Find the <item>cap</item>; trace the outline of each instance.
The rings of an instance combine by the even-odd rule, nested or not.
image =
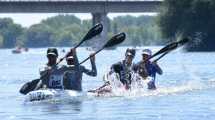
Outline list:
[[[132,53],[129,52],[125,55],[132,56],[133,56]]]
[[[73,59],[75,57],[71,56],[69,56],[65,59]]]
[[[152,55],[152,51],[149,49],[145,49],[142,51],[142,55],[145,54],[151,56]]]
[[[136,52],[134,49],[127,49],[126,52],[125,56],[126,54],[126,56],[130,56],[134,57]]]
[[[47,55],[53,55],[57,57],[58,57],[58,52],[56,48],[48,48],[47,53]]]

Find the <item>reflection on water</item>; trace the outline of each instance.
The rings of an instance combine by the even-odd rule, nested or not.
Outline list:
[[[32,109],[32,106],[36,106],[37,109],[39,105],[40,106],[38,110],[42,112],[53,114],[57,114],[61,113],[66,110],[70,110],[68,112],[70,111],[71,113],[75,112],[78,113],[76,112],[81,112],[82,104],[83,101],[72,101],[66,100],[68,101],[62,101],[51,100],[47,101],[38,101],[30,102],[26,102],[22,105],[25,107],[30,108],[29,110],[33,111],[36,109]]]

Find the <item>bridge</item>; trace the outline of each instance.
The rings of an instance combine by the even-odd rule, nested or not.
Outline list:
[[[108,23],[107,20],[107,14],[110,13],[125,13],[127,12],[132,13],[132,12],[136,13],[141,12],[141,13],[146,12],[158,12],[163,0],[0,0],[0,13],[91,13],[92,15],[93,20],[93,24],[100,23],[102,23],[104,26],[103,32],[101,36],[105,39],[106,37],[107,39],[107,27],[106,27]]]

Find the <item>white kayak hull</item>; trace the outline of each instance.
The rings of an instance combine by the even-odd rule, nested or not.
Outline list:
[[[60,99],[64,100],[66,99],[69,100],[79,100],[84,96],[86,96],[85,93],[77,91],[72,90],[68,90],[52,89],[40,89],[42,90],[38,90],[30,92],[26,95],[25,100],[27,102],[39,101],[50,100],[62,100]]]

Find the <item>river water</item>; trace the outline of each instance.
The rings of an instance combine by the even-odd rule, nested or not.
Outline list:
[[[10,49],[4,49],[0,50],[0,60],[1,66],[0,75],[0,114],[1,120],[21,120],[25,119],[38,120],[58,119],[69,120],[136,120],[159,120],[214,120],[215,116],[215,56],[215,52],[207,53],[185,53],[180,50],[174,51],[166,56],[158,62],[165,73],[161,76],[158,75],[156,81],[158,89],[155,91],[147,91],[139,93],[137,92],[131,96],[127,94],[120,97],[95,97],[88,99],[84,99],[78,102],[45,102],[47,103],[39,102],[30,104],[26,104],[24,101],[25,97],[18,92],[21,86],[26,82],[35,79],[39,77],[39,68],[46,63],[46,48],[40,49],[30,49],[29,52],[18,54],[12,54]],[[102,78],[104,73],[108,70],[111,64],[123,59],[126,47],[120,47],[115,50],[104,50],[96,56],[96,61],[98,72],[98,77],[90,77],[86,75],[83,76],[83,89],[86,91],[97,87],[103,84]],[[78,48],[78,56],[80,61],[87,57],[91,53],[84,48]],[[141,59],[141,50],[137,50],[137,54],[134,61],[136,62]],[[160,47],[151,47],[155,53]],[[89,61],[84,64],[88,69],[90,66]],[[60,52],[61,57],[66,53]],[[59,52],[63,49],[59,47]],[[67,50],[70,48],[64,48]]]

